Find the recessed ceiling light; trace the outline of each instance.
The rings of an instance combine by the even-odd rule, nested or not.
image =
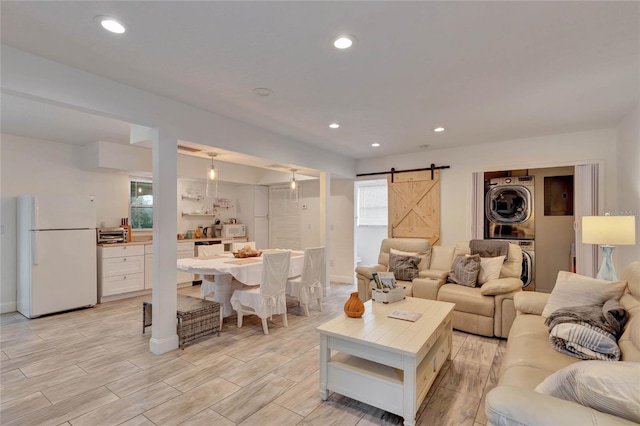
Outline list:
[[[443,127],[437,127],[432,130],[437,133],[444,132],[445,130],[445,128]]]
[[[260,96],[268,96],[272,94],[274,92],[270,89],[266,88],[256,88],[252,91],[256,94]]]
[[[335,37],[332,41],[333,46],[338,49],[345,49],[349,48],[354,44],[356,39],[354,36],[348,35],[340,35],[342,36]]]
[[[329,127],[332,129],[338,129],[340,126],[341,125],[335,122],[330,124],[329,123]]]
[[[374,147],[378,147],[381,145],[378,143],[372,143],[371,146]]]
[[[120,22],[112,17],[104,16],[97,16],[93,19],[104,29],[113,33],[120,34],[124,33],[126,30],[125,26]]]

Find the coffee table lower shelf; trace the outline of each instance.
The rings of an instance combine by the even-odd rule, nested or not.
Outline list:
[[[327,366],[327,389],[409,419],[404,410],[404,397],[415,398],[415,406],[419,407],[429,390],[441,368],[451,351],[449,336],[444,328],[431,349],[416,368],[416,384],[411,395],[406,395],[404,384],[404,370],[341,352],[334,354]]]

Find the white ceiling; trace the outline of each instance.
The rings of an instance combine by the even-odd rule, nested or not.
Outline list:
[[[358,159],[424,150],[418,146],[426,144],[435,149],[614,126],[639,101],[640,2],[268,2],[168,1],[87,2],[59,1],[1,1],[1,39],[4,44],[220,114],[232,117]],[[129,135],[126,123],[2,94],[2,132],[81,144],[98,140],[128,143]],[[97,15],[110,15],[123,21],[130,30],[120,37],[102,31],[92,19]],[[343,33],[357,36],[354,48],[341,52],[330,46],[330,38]],[[275,92],[269,97],[256,96],[251,90],[263,86]],[[334,119],[343,125],[338,131],[327,128]],[[431,129],[442,124],[447,131],[436,135]]]

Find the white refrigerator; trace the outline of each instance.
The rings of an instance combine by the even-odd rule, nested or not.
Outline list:
[[[96,212],[93,196],[28,195],[18,197],[17,211],[18,259],[17,306],[19,312],[28,318],[32,318],[47,314],[95,305],[97,301],[96,238]]]
[[[255,241],[257,249],[266,249],[270,248],[269,233],[269,187],[260,185],[243,185],[236,188],[236,216],[239,223],[247,225],[247,235],[248,241]]]

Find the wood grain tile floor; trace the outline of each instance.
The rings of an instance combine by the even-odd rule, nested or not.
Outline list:
[[[0,425],[128,425],[214,425],[218,426],[237,425],[335,425],[339,426],[402,425],[402,418],[335,393],[325,403],[319,398],[318,379],[319,356],[317,326],[340,314],[349,293],[355,290],[352,285],[332,284],[320,313],[314,305],[308,317],[302,316],[302,310],[293,299],[288,300],[289,328],[284,328],[278,315],[269,324],[270,335],[263,336],[260,321],[254,316],[246,317],[242,328],[236,328],[235,317],[226,319],[221,336],[204,337],[168,354],[156,355],[149,353],[150,332],[141,335],[142,303],[148,296],[101,304],[91,308],[29,320],[17,313],[0,315]],[[418,412],[417,425],[486,425],[484,397],[495,385],[506,341],[482,337],[454,331],[453,360],[446,362]],[[199,297],[199,286],[179,289],[181,293]]]

